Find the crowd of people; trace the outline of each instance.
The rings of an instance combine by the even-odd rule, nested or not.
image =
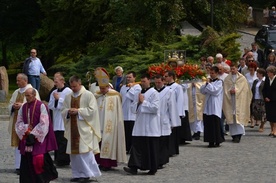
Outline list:
[[[111,84],[109,73],[102,67],[96,68],[94,74],[96,80],[88,90],[82,85],[81,79],[77,76],[71,76],[67,85],[62,72],[57,72],[54,76],[54,87],[49,94],[47,101],[41,103],[39,93],[39,87],[35,88],[32,83],[35,76],[46,73],[40,61],[36,56],[36,50],[32,49],[30,58],[25,60],[24,73],[19,73],[16,78],[18,88],[13,94],[9,104],[10,118],[9,131],[11,135],[11,146],[15,148],[15,165],[16,173],[20,175],[20,182],[49,182],[59,176],[56,167],[71,166],[72,174],[71,182],[90,182],[92,177],[101,177],[101,171],[108,171],[122,163],[128,164],[122,169],[128,174],[135,175],[140,170],[148,170],[147,175],[155,175],[158,170],[164,168],[170,158],[179,154],[179,146],[187,144],[193,140],[200,140],[203,132],[203,141],[208,143],[208,148],[219,148],[225,140],[224,136],[230,133],[233,143],[240,143],[242,137],[245,133],[245,127],[250,123],[251,129],[259,125],[259,132],[263,132],[265,122],[270,121],[271,132],[268,136],[276,137],[276,113],[272,111],[276,106],[276,71],[275,56],[272,52],[266,61],[263,53],[256,44],[252,43],[252,49],[245,49],[245,52],[238,62],[227,60],[220,52],[214,56],[200,57],[199,67],[206,72],[208,79],[191,83],[178,83],[174,71],[166,71],[164,75],[156,74],[153,79],[146,73],[142,74],[140,82],[136,82],[136,73],[132,71],[124,72],[122,67],[118,66],[114,70],[116,74],[113,78]],[[54,151],[54,161],[50,155],[50,151]]]

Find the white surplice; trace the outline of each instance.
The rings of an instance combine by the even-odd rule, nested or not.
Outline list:
[[[133,102],[131,106],[131,110],[135,113],[136,113],[136,118],[132,134],[132,136],[139,136],[156,137],[160,137],[161,135],[160,122],[160,114],[159,105],[160,107],[159,100],[159,94],[154,88],[150,88],[143,94],[141,95],[144,95],[144,99],[143,103],[139,104],[138,105],[139,94],[140,92],[135,93],[134,101]]]
[[[141,90],[141,86],[138,84],[135,85],[131,87],[129,87],[125,85],[122,86],[120,90],[120,93],[122,97],[122,105],[124,121],[135,121],[136,115],[136,113],[133,113],[131,110],[131,104],[134,100],[135,93],[139,93]]]
[[[205,101],[204,114],[209,115],[215,115],[221,118],[222,105],[223,99],[223,81],[219,79],[217,80],[209,83],[202,86],[201,85],[200,92],[206,96]]]
[[[184,100],[183,105],[185,106],[183,106],[185,111],[188,111],[189,109],[189,102],[187,90],[188,88],[188,84],[184,83],[186,84],[181,84],[181,85],[183,92],[183,102]]]
[[[171,134],[171,128],[174,127],[178,126],[179,123],[181,123],[178,114],[176,107],[175,94],[169,87],[165,87],[162,91],[159,92],[160,102],[160,108],[161,134],[163,136],[167,136]]]
[[[175,94],[175,99],[178,111],[178,116],[182,116],[185,117],[185,112],[184,99],[184,95],[182,86],[176,83],[171,84],[173,85],[166,86],[169,87]],[[179,122],[178,126],[181,126],[181,120],[180,123]]]
[[[56,89],[51,93],[50,98],[48,105],[49,109],[51,109],[53,112],[53,127],[54,131],[64,131],[64,123],[63,118],[61,112],[61,111],[63,107],[63,103],[66,95],[70,94],[72,91],[69,87],[65,87],[61,92],[59,92],[58,91],[58,89]],[[56,101],[53,95],[57,91],[59,96],[59,98],[56,104]]]

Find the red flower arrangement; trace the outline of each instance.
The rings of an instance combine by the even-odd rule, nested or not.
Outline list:
[[[166,71],[174,71],[176,75],[176,76],[179,80],[188,81],[200,79],[204,79],[202,78],[206,77],[206,73],[202,70],[201,70],[199,66],[194,64],[186,64],[182,66],[171,67],[170,65],[163,63],[161,63],[161,64],[149,66],[148,71],[148,72],[152,78],[153,77],[157,74],[164,75]]]

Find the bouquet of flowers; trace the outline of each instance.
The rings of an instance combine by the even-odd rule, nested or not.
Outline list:
[[[200,80],[204,80],[206,76],[206,73],[202,70],[201,70],[199,66],[195,64],[186,64],[182,66],[171,67],[171,66],[165,63],[160,63],[162,64],[157,64],[149,66],[148,71],[151,77],[155,77],[153,76],[159,74],[163,76],[166,71],[174,71],[178,80],[185,82],[191,82]]]
[[[149,73],[151,78],[152,78],[156,75],[160,75],[162,76],[164,75],[166,71],[170,71],[174,69],[173,68],[167,64],[163,63],[159,64],[155,64],[148,67],[148,73]]]

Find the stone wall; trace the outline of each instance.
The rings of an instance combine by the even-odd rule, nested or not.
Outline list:
[[[5,102],[7,99],[8,94],[9,90],[9,81],[7,71],[5,67],[3,66],[1,66],[0,69],[0,102]]]
[[[54,81],[46,76],[45,76],[42,74],[40,74],[40,78],[41,80],[40,85],[40,89],[39,93],[41,98],[41,100],[45,100],[46,98],[49,94],[49,93],[54,86]]]

